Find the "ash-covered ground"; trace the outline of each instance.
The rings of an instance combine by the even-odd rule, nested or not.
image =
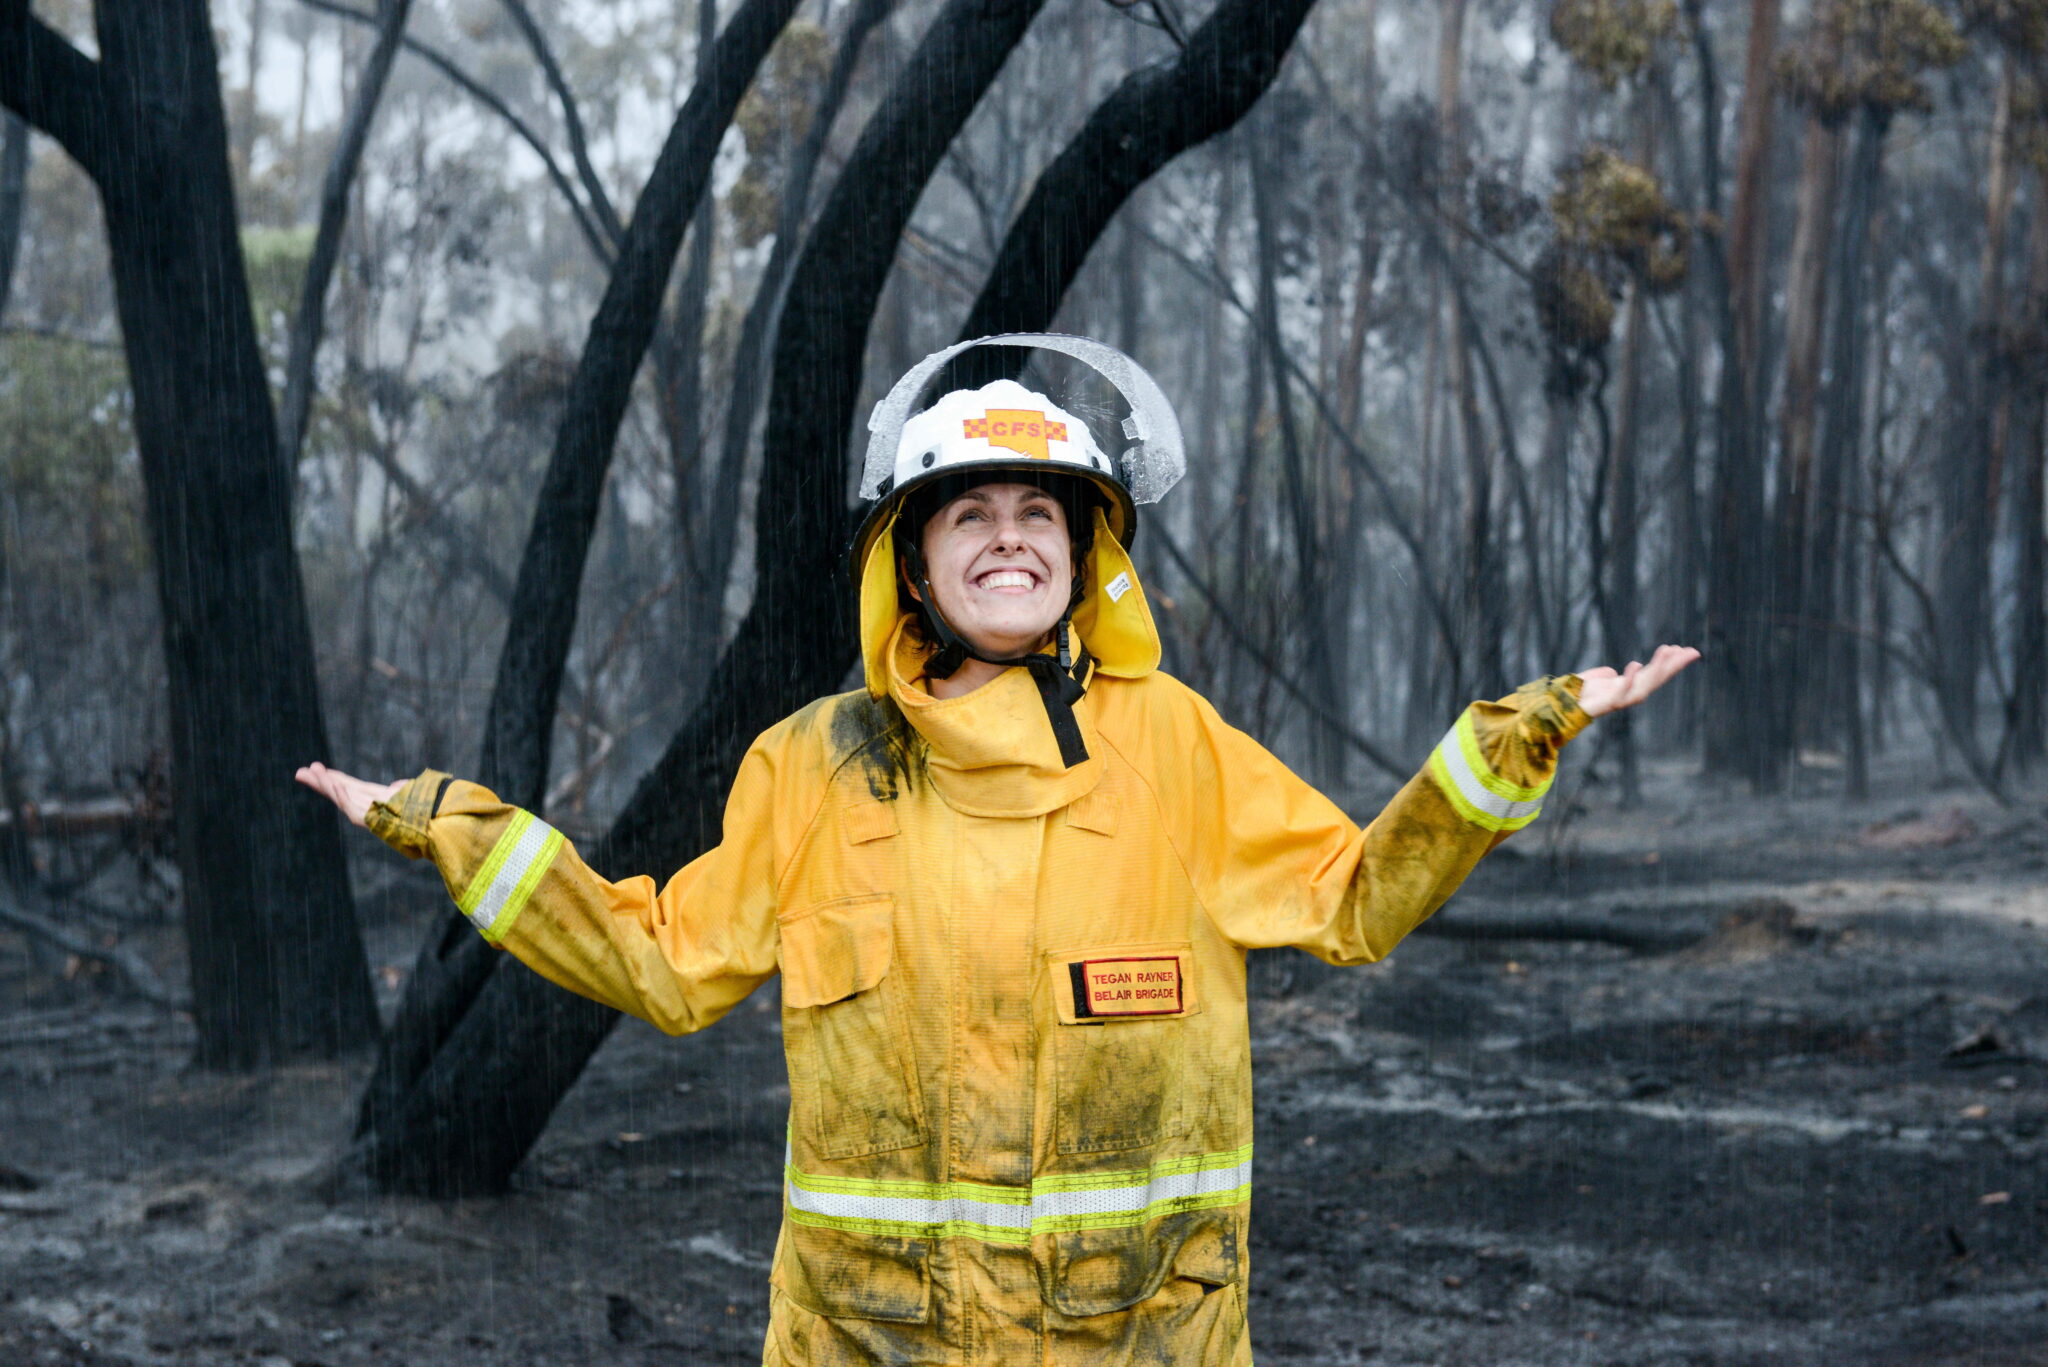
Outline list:
[[[1698,796],[1686,771],[1655,774],[1649,803],[1624,813],[1601,801],[1516,837],[1434,924],[1379,967],[1337,971],[1298,955],[1262,956],[1253,966],[1259,1119],[1251,1314],[1258,1362],[1276,1364],[2048,1364],[2048,806],[2038,790],[2007,808],[1960,788],[1927,793],[1924,772],[1902,766],[1881,802]],[[189,1027],[86,981],[65,981],[0,932],[0,1364],[738,1364],[758,1362],[786,1098],[772,987],[707,1035],[675,1042],[629,1022],[594,1062],[508,1198],[454,1203],[320,1199],[318,1178],[345,1136],[366,1059],[239,1079],[188,1071]],[[412,915],[372,924],[374,961],[403,968],[424,922]],[[166,927],[148,947],[175,973],[175,935]]]

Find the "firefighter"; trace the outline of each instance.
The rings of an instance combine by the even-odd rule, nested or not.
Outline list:
[[[1139,506],[1163,495],[1183,467],[1178,426],[1152,379],[1118,351],[1081,339],[1033,333],[965,344],[1031,345],[1075,356],[1104,373],[1127,400],[1126,448],[1112,461],[1079,419],[1011,380],[948,394],[912,417],[921,390],[960,346],[926,359],[876,408],[862,488],[869,506],[852,549],[865,687],[809,705],[759,737],[740,764],[718,844],[667,881],[601,879],[545,820],[441,772],[377,786],[313,765],[299,775],[405,855],[432,858],[477,931],[557,983],[678,1034],[707,1027],[778,971],[791,1097],[782,1226],[773,1264],[765,1364],[1178,1364],[1241,1367],[1251,1361],[1244,1306],[1254,1137],[1244,958],[1248,949],[1293,945],[1339,965],[1378,960],[1446,900],[1485,852],[1536,817],[1562,748],[1593,716],[1642,701],[1697,655],[1663,646],[1648,664],[1542,679],[1465,711],[1414,778],[1364,830],[1159,666],[1160,642],[1130,555]]]

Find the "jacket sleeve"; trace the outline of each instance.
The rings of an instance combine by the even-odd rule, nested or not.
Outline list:
[[[404,855],[433,859],[457,905],[488,941],[507,950],[552,982],[680,1035],[714,1023],[776,970],[777,833],[774,809],[775,763],[759,743],[744,760],[725,809],[721,843],[680,870],[660,889],[645,875],[612,882],[593,872],[564,837],[537,816],[505,803],[482,786],[428,770],[369,811],[366,826]]]
[[[1200,895],[1224,935],[1240,947],[1299,947],[1337,965],[1376,961],[1447,900],[1485,853],[1538,815],[1563,745],[1590,720],[1578,704],[1579,679],[1569,676],[1536,680],[1505,699],[1471,704],[1423,767],[1363,831],[1326,798],[1202,702],[1200,734],[1189,738],[1191,792],[1208,795],[1193,817],[1187,858]]]

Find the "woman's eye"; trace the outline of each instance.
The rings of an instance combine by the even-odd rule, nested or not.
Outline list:
[[[1025,516],[1030,517],[1035,517],[1048,520],[1050,519],[1050,510],[1044,507],[1034,507],[1026,510]]]

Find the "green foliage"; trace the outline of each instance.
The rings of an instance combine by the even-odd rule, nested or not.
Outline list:
[[[1691,233],[1688,221],[1668,200],[1654,173],[1599,145],[1587,149],[1565,169],[1548,206],[1559,242],[1584,254],[1611,259],[1651,292],[1665,292],[1677,287],[1687,274]]]
[[[253,309],[260,331],[267,336],[276,320],[289,319],[297,307],[299,295],[316,234],[315,226],[309,225],[281,228],[253,227],[242,230],[241,241]]]
[[[1593,145],[1564,167],[1548,206],[1554,236],[1532,267],[1530,281],[1536,317],[1551,354],[1546,383],[1554,392],[1575,393],[1586,384],[1594,362],[1611,339],[1619,298],[1630,285],[1655,293],[1673,290],[1685,279],[1689,263],[1691,224],[1668,200],[1655,174],[1605,146]]]
[[[93,586],[104,592],[143,572],[148,562],[130,417],[130,396],[125,364],[117,350],[72,341],[17,336],[0,338],[0,424],[9,436],[0,446],[0,502],[13,504],[16,514],[0,523],[0,532],[21,540],[6,547],[6,563],[20,573],[40,564],[43,574],[62,578],[84,568]]]
[[[1559,351],[1584,354],[1602,350],[1611,337],[1617,304],[1608,284],[1590,263],[1586,254],[1554,241],[1539,257],[1532,271],[1532,289],[1538,321],[1547,340]]]
[[[1933,100],[1923,78],[1927,72],[1952,66],[1966,54],[1966,44],[1951,18],[1928,0],[1829,0],[1820,7],[1805,42],[1780,57],[1779,80],[1790,97],[1814,110],[1824,122],[1838,123],[1860,108],[1884,119],[1903,111],[1929,112]]]
[[[1657,44],[1675,29],[1679,15],[1674,0],[1556,0],[1550,15],[1550,33],[1559,46],[1610,91],[1621,81],[1636,76],[1652,61]]]

